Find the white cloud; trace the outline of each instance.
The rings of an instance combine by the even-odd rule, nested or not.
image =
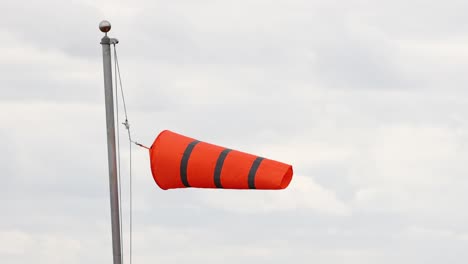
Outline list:
[[[465,149],[459,147],[460,137],[449,128],[406,125],[382,127],[376,135],[370,150],[368,163],[354,167],[353,177],[354,183],[360,188],[355,197],[356,207],[378,210],[400,210],[405,212],[418,211],[425,211],[432,212],[435,205],[439,210],[453,212],[455,205],[459,204],[459,198],[465,194],[461,189],[452,187],[450,191],[445,188],[457,183],[463,186],[466,182],[463,177],[466,173],[465,159],[468,155]]]
[[[203,201],[208,205],[228,211],[255,213],[262,213],[289,210],[311,210],[322,213],[341,215],[346,215],[350,213],[350,209],[341,201],[339,201],[333,192],[322,187],[316,183],[309,177],[295,175],[290,185],[287,189],[280,191],[256,191],[252,192],[244,191],[221,191],[210,193],[200,193],[203,197]]]
[[[99,261],[104,261],[109,258],[99,256],[101,251],[99,248],[108,249],[85,237],[73,237],[63,234],[35,233],[25,232],[17,230],[1,230],[0,235],[3,238],[0,242],[0,253],[3,261],[13,264],[18,264],[27,262],[33,260],[37,263],[81,263],[81,260],[88,259],[95,263]],[[95,257],[83,257],[87,254],[96,254]]]
[[[466,75],[467,54],[464,22],[466,4],[459,1],[287,1],[173,1],[169,2],[133,1],[46,1],[3,1],[0,5],[0,135],[2,140],[0,206],[5,215],[0,222],[0,259],[6,263],[102,263],[111,261],[102,74],[98,24],[101,19],[109,19],[113,24],[111,36],[119,38],[119,56],[135,140],[150,145],[159,130],[170,129],[204,140],[291,163],[296,173],[290,187],[283,191],[209,191],[203,190],[159,191],[151,177],[146,150],[134,148],[135,256],[138,262],[269,263],[309,263],[312,259],[321,263],[466,263],[467,220],[466,205],[468,138]],[[124,171],[128,165],[125,143],[122,154]]]

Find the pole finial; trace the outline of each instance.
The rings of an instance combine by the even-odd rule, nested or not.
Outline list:
[[[107,32],[109,32],[111,28],[111,25],[109,21],[105,20],[104,20],[99,23],[99,28],[101,31],[102,32],[107,34]]]

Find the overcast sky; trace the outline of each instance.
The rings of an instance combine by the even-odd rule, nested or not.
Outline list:
[[[47,264],[112,263],[103,79],[99,21],[106,19],[112,22],[111,36],[119,39],[118,50],[131,125],[137,141],[150,145],[161,130],[168,129],[202,140],[279,160],[293,165],[295,174],[289,188],[285,191],[159,190],[151,175],[148,152],[134,147],[134,263],[260,263],[459,264],[468,262],[468,89],[468,2],[455,0],[439,1],[294,0],[199,1],[99,0],[65,1],[1,0],[0,5],[0,205],[0,262],[5,264],[42,263]],[[128,146],[123,140],[122,159],[124,225],[128,225]]]

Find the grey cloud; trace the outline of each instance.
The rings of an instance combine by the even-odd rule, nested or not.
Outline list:
[[[62,1],[49,0],[40,2],[34,1],[29,1],[26,3],[22,3],[15,1],[7,0],[1,4],[3,9],[2,16],[2,24],[0,28],[6,30],[16,36],[26,44],[32,44],[45,51],[50,50],[60,50],[74,56],[89,58],[90,54],[95,54],[93,46],[90,41],[97,39],[100,33],[97,29],[97,24],[103,15],[100,11],[86,4],[75,1],[66,2]]]

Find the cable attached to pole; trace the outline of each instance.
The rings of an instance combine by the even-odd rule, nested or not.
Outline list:
[[[146,149],[150,150],[150,148],[139,143],[135,141],[132,141],[132,143],[134,143],[136,145]]]

